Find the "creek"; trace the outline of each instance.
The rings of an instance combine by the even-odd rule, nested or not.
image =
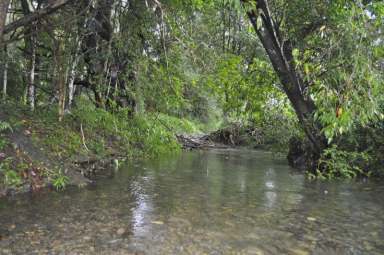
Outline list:
[[[384,183],[372,181],[336,181],[324,182],[307,180],[304,175],[290,168],[284,160],[266,151],[228,150],[194,151],[184,152],[177,156],[126,163],[113,177],[98,180],[95,185],[81,189],[72,186],[60,193],[46,191],[35,194],[26,194],[0,200],[0,254],[301,254],[384,254]]]

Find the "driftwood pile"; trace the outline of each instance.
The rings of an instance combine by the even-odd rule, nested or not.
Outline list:
[[[210,140],[210,135],[195,136],[181,135],[176,135],[178,142],[182,145],[183,149],[205,149],[224,148],[228,148],[228,146],[222,144],[216,143]]]
[[[261,139],[262,135],[258,129],[252,127],[248,127],[244,126],[240,123],[233,123],[226,127],[205,135],[195,136],[181,135],[177,135],[177,139],[184,149],[199,149],[222,148],[226,148],[236,146],[247,145],[250,139],[252,139],[256,142]]]

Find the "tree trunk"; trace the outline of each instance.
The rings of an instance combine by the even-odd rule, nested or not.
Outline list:
[[[27,103],[31,111],[34,111],[35,107],[35,79],[36,57],[36,24],[32,24],[28,28],[24,30],[25,50],[25,55],[27,59],[28,64],[27,68],[29,69],[27,79],[27,96],[26,94],[27,99]],[[29,4],[27,0],[21,0],[21,4],[24,16],[29,16],[31,12]]]
[[[0,3],[0,46],[2,49],[3,38],[5,26],[7,14],[10,2],[10,0],[1,0]]]
[[[5,102],[7,90],[7,73],[8,69],[7,56],[6,48],[3,44],[4,40],[4,28],[6,23],[8,8],[9,8],[10,0],[1,0],[0,3],[0,68],[3,72],[3,99]]]
[[[226,15],[225,13],[226,9],[226,5],[225,0],[223,0],[222,3],[221,20],[222,18],[222,51],[225,52],[226,52],[226,21]]]
[[[35,36],[31,36],[30,47],[31,53],[30,51],[29,68],[28,83],[27,102],[31,111],[34,111],[35,107],[35,78],[36,58],[36,53]]]
[[[95,97],[96,106],[100,108],[105,108],[105,97],[104,97],[107,86],[105,77],[107,77],[106,72],[108,69],[108,61],[109,49],[113,31],[111,23],[112,8],[114,4],[114,0],[98,0],[93,14],[93,18],[88,21],[86,29],[87,31],[83,45],[84,59],[87,66],[87,78]]]
[[[71,109],[75,91],[75,88],[76,68],[79,62],[80,58],[81,44],[81,40],[78,35],[78,37],[76,39],[76,44],[75,55],[72,60],[72,62],[70,66],[69,76],[68,83],[68,93],[67,110],[69,110]]]
[[[76,88],[76,85],[74,84],[75,80],[75,68],[77,64],[77,61],[74,61],[78,58],[74,58],[76,59],[72,62],[70,73],[69,75],[68,86],[68,98],[67,105],[66,109],[70,111],[72,107],[73,100]]]
[[[3,72],[3,93],[2,98],[4,102],[6,99],[7,94],[7,90],[8,72],[8,61],[7,50],[5,46],[4,49],[4,53]]]
[[[265,0],[253,0],[256,4],[255,8],[247,12],[249,18],[272,64],[275,71],[279,78],[283,88],[293,107],[300,123],[310,143],[312,156],[311,157],[318,158],[327,145],[325,137],[321,132],[321,125],[315,121],[313,117],[316,107],[313,101],[308,94],[304,92],[309,86],[304,82],[300,74],[296,69],[293,58],[291,42],[286,39],[287,37],[282,36],[279,27],[273,19],[267,1]],[[242,0],[243,3],[247,1]]]
[[[54,59],[56,67],[56,85],[58,92],[58,109],[59,121],[61,122],[64,116],[65,108],[66,91],[65,82],[65,71],[63,58],[62,53],[63,55],[63,44],[60,40],[62,39],[57,39],[55,47],[54,55]]]

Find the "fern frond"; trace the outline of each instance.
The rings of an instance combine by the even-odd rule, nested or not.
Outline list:
[[[11,126],[8,122],[2,121],[0,119],[0,132],[2,132],[8,130],[13,131]]]

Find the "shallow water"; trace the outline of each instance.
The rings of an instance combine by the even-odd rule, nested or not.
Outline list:
[[[274,158],[270,153],[240,150],[186,152],[175,158],[132,163],[125,166],[112,178],[98,181],[96,186],[81,190],[73,187],[61,193],[45,192],[35,195],[24,195],[12,199],[0,200],[0,254],[301,254],[384,254],[384,184],[372,182],[309,182],[302,175],[289,168],[284,160]]]

